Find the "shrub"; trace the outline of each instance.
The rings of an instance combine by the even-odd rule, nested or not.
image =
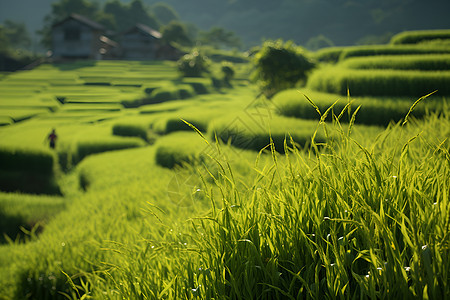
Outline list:
[[[209,59],[201,53],[195,48],[191,53],[184,55],[178,62],[178,69],[184,77],[202,77],[204,73],[209,72],[208,67],[209,69]]]
[[[260,50],[256,54],[254,58],[255,69],[252,75],[253,79],[259,83],[261,91],[269,98],[281,90],[293,87],[300,81],[306,79],[308,71],[312,69],[314,65],[301,48],[296,46],[291,42],[284,43],[280,40],[275,42],[271,41],[265,42]]]
[[[223,74],[223,80],[226,86],[231,86],[231,81],[235,74],[235,71],[233,65],[230,63],[222,63],[221,70]]]

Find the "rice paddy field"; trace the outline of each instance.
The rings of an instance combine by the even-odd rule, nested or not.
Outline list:
[[[392,44],[377,46],[363,56],[349,55],[353,48],[323,50],[312,54],[316,58],[328,56],[313,72],[305,86],[279,92],[270,101],[259,94],[258,86],[247,79],[252,66],[245,62],[235,63],[236,75],[229,88],[215,88],[211,78],[180,78],[174,62],[88,61],[41,65],[33,70],[2,74],[0,82],[0,299],[406,299],[444,299],[450,295],[449,253],[450,119],[447,101],[450,94],[449,55],[445,50],[424,52],[430,42],[421,32],[393,38]],[[53,128],[57,135],[55,150],[49,147],[48,135]],[[408,47],[410,52],[379,52],[383,48]],[[445,32],[433,32],[434,37],[445,38]]]

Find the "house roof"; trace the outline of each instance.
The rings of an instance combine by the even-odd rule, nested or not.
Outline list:
[[[103,35],[99,37],[99,40],[103,43],[113,47],[119,47],[119,44],[116,42]]]
[[[53,27],[58,26],[66,22],[71,19],[73,19],[93,29],[99,30],[101,31],[105,31],[106,29],[104,26],[88,18],[78,14],[70,14],[69,16],[57,23],[53,24]]]
[[[162,37],[162,34],[146,25],[142,24],[137,24],[131,28],[123,33],[121,34],[123,35],[136,31],[136,30],[147,35],[155,38],[158,39]]]

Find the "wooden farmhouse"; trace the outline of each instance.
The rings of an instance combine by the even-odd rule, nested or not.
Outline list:
[[[52,46],[53,58],[58,59],[109,59],[116,58],[118,54],[118,44],[105,36],[106,32],[106,27],[80,15],[72,14],[70,16],[52,26]]]
[[[125,59],[144,59],[153,60],[157,58],[157,51],[160,45],[161,33],[145,25],[141,24],[136,24],[132,28],[121,34],[120,39],[121,43],[122,57]]]
[[[182,55],[175,47],[162,43],[161,38],[161,33],[143,24],[137,24],[128,30],[116,36],[120,43],[115,42],[106,36],[107,31],[104,26],[77,14],[73,14],[52,26],[52,51],[54,59],[92,59],[96,60],[107,59],[148,60],[176,60]]]

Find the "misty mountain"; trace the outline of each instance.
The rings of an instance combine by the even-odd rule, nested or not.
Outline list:
[[[214,26],[219,26],[235,32],[242,40],[247,47],[260,44],[263,39],[292,39],[298,44],[305,45],[310,39],[321,35],[326,37],[336,45],[348,45],[353,44],[368,36],[387,36],[406,30],[435,29],[445,29],[450,28],[450,19],[448,15],[450,8],[450,1],[446,0],[288,0],[170,0],[163,1],[150,0],[141,0],[149,7],[158,2],[163,2],[171,5],[178,13],[183,21],[195,25],[201,30],[208,30]],[[51,12],[51,4],[55,0],[0,0],[0,24],[9,19],[16,21],[25,22],[31,35],[42,27],[44,17]],[[108,0],[101,0],[98,4],[104,4]],[[126,4],[130,1],[121,0]]]

